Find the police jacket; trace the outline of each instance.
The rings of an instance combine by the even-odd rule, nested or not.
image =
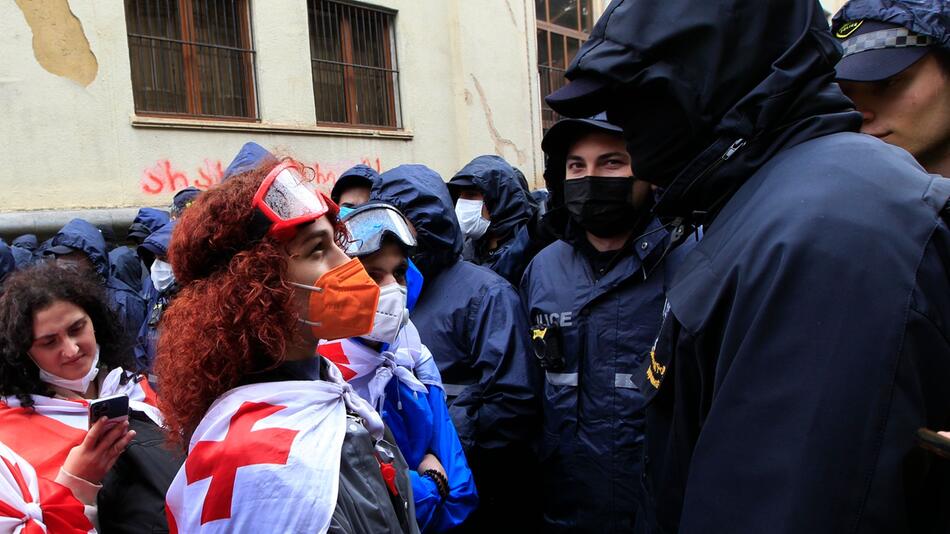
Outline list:
[[[539,445],[546,532],[590,531],[628,532],[632,529],[640,493],[644,398],[631,379],[659,331],[664,301],[664,285],[673,273],[673,262],[663,256],[669,240],[667,233],[655,219],[638,240],[635,235],[624,248],[613,253],[598,253],[575,226],[570,226],[567,240],[559,240],[542,250],[528,266],[520,287],[531,325],[537,365],[544,369],[543,402],[544,428]]]
[[[679,102],[692,104],[686,111],[714,140],[671,183],[656,209],[677,217],[707,212],[704,239],[685,258],[668,291],[670,311],[640,379],[649,403],[647,419],[647,483],[656,517],[645,526],[652,532],[890,533],[946,531],[948,465],[917,446],[914,433],[919,427],[950,428],[950,233],[943,212],[950,194],[947,180],[926,174],[905,151],[856,132],[862,119],[832,81],[839,54],[817,2],[740,0],[697,2],[670,0],[662,3],[614,2],[604,14],[574,68],[605,75],[649,77],[671,72],[663,59],[637,68],[637,62],[665,47],[661,57],[677,56],[675,88],[700,88]],[[640,126],[648,130],[665,127],[658,119]]]
[[[412,258],[425,277],[422,292],[411,316],[423,341],[435,356],[449,398],[449,411],[474,473],[483,508],[505,500],[497,495],[517,486],[522,477],[512,477],[505,462],[519,463],[512,457],[536,435],[539,422],[536,392],[538,373],[536,366],[530,364],[530,333],[519,295],[509,283],[489,269],[461,260],[462,237],[448,190],[438,174],[422,165],[402,165],[382,174],[372,187],[371,198],[392,204],[405,214],[416,230],[420,250]]]

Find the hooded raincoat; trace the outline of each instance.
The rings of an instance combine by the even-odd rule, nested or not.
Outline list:
[[[538,415],[537,392],[539,371],[530,361],[530,338],[525,314],[517,293],[509,283],[490,270],[461,259],[462,239],[449,191],[438,174],[423,165],[402,165],[386,172],[374,184],[370,197],[396,206],[415,227],[419,248],[413,259],[425,277],[422,294],[411,316],[423,341],[434,354],[449,398],[449,410],[474,473],[483,507],[477,523],[519,525],[530,516],[522,489],[533,474],[512,476],[512,469],[529,468],[523,447],[537,435]]]
[[[448,183],[454,198],[458,196],[457,187],[473,187],[481,192],[491,217],[491,221],[485,236],[471,244],[473,263],[487,266],[517,287],[525,268],[534,256],[547,242],[539,243],[532,236],[533,223],[538,211],[536,203],[531,195],[524,175],[501,157],[493,155],[483,155],[475,158],[461,169]],[[489,239],[498,239],[497,248],[489,250]]]
[[[648,2],[625,0],[611,3],[578,55],[567,77],[607,80],[615,91],[604,101],[609,117],[631,104],[647,84],[664,88],[683,116],[678,126],[704,145],[687,147],[672,141],[674,116],[642,114],[624,128],[628,141],[654,142],[638,149],[666,162],[681,161],[656,209],[673,217],[696,218],[706,223],[704,238],[685,258],[668,291],[669,307],[658,341],[635,378],[649,403],[646,432],[646,481],[652,503],[640,518],[649,532],[893,533],[947,532],[948,464],[916,446],[915,433],[919,427],[950,428],[950,233],[945,216],[950,182],[927,173],[904,151],[857,132],[862,119],[832,81],[840,54],[818,2],[802,0],[729,0]]]
[[[113,277],[104,239],[99,229],[83,219],[73,219],[52,238],[52,246],[65,246],[81,252],[88,257],[96,274],[105,286],[110,308],[116,315],[123,330],[129,338],[133,337],[145,320],[145,303],[140,293],[118,278]]]

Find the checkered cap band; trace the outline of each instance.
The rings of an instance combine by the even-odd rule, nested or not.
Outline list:
[[[893,28],[870,32],[847,39],[842,44],[844,50],[843,57],[845,57],[869,50],[892,48],[926,47],[935,43],[934,39],[928,36],[916,34],[905,28]]]

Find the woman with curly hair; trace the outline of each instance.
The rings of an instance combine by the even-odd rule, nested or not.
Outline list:
[[[86,508],[86,514],[94,524],[96,517],[108,513],[100,491],[104,484],[125,485],[129,480],[114,473],[114,467],[137,434],[128,420],[115,424],[102,417],[90,425],[89,400],[115,395],[127,395],[134,416],[139,413],[156,432],[162,418],[156,407],[147,403],[152,396],[144,376],[125,370],[131,354],[127,342],[106,302],[102,286],[92,277],[48,263],[37,265],[11,275],[6,279],[0,301],[0,441],[31,465],[38,477],[67,487]],[[119,514],[135,516],[140,527],[147,518],[125,509]],[[153,492],[160,510],[162,489]],[[95,509],[98,497],[100,510]],[[164,520],[159,512],[157,521]]]
[[[316,354],[317,341],[365,334],[371,330],[380,290],[357,261],[348,259],[338,245],[343,236],[336,205],[313,189],[300,162],[267,159],[202,194],[181,217],[173,233],[168,255],[181,290],[164,315],[155,369],[159,379],[160,403],[173,439],[187,444],[188,456],[166,495],[170,526],[181,532],[418,532],[404,458],[384,437],[383,423],[371,407],[351,391],[335,367]]]

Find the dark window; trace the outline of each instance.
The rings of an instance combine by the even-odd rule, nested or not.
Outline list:
[[[330,0],[308,0],[313,86],[317,122],[390,128],[401,128],[398,89],[398,72],[395,48],[394,16],[391,12]]]
[[[542,100],[545,96],[558,89],[566,83],[564,75],[580,46],[588,37],[593,24],[592,0],[535,0],[537,24],[538,56],[542,112],[542,126],[545,131],[561,117]]]
[[[257,118],[254,72],[255,57],[251,39],[248,0],[125,0],[125,8],[135,109],[137,113],[198,117]]]

